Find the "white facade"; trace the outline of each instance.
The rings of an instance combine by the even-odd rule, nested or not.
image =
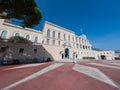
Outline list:
[[[100,58],[98,59],[105,60],[114,60],[115,54],[115,52],[113,51],[108,50],[104,50],[102,51],[98,51],[99,53]]]
[[[0,21],[0,34],[2,38],[9,39],[10,37],[18,35],[30,40],[33,42],[41,44],[50,55],[45,55],[46,59],[52,56],[52,59],[56,60],[73,59],[73,55],[77,55],[75,56],[79,59],[104,59],[103,58],[105,56],[104,60],[105,59],[109,60],[113,60],[114,58],[114,51],[96,51],[92,50],[92,46],[86,36],[87,35],[82,35],[78,36],[74,34],[76,33],[72,31],[59,26],[46,21],[44,24],[43,29],[42,31],[32,30],[34,29],[23,28],[19,26],[13,25],[9,23],[4,22],[4,21],[2,18]],[[102,56],[102,58],[100,57]]]

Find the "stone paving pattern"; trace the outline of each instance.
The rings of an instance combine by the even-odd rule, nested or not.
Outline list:
[[[41,63],[31,64],[15,65],[1,66],[0,69],[0,90],[120,90],[120,61],[104,61],[92,60],[88,60],[87,61],[83,61],[77,62],[77,64],[72,63],[74,62],[55,62]],[[27,81],[26,79],[27,77]]]

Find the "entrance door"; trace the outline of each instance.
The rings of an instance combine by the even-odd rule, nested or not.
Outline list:
[[[69,49],[67,47],[65,50],[65,58],[69,58]]]
[[[101,58],[102,60],[106,60],[106,56],[105,55],[101,55]]]

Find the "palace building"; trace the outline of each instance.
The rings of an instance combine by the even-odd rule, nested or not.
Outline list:
[[[102,50],[93,50],[91,45],[86,35],[83,34],[79,36],[76,35],[75,32],[54,24],[47,21],[45,22],[42,30],[40,31],[27,28],[25,28],[15,25],[11,24],[8,20],[0,19],[0,35],[3,40],[3,41],[0,42],[0,49],[1,49],[5,48],[6,50],[4,52],[0,52],[0,58],[5,60],[9,60],[17,59],[30,62],[28,61],[32,60],[30,61],[37,59],[35,60],[41,61],[49,59],[59,61],[71,60],[71,62],[75,54],[78,60],[84,59],[88,59],[105,60],[114,60],[114,51],[112,51],[106,50],[108,51]],[[8,39],[13,36],[20,36],[25,38],[33,42],[32,44],[19,43],[7,42]],[[8,47],[6,48],[4,47]]]

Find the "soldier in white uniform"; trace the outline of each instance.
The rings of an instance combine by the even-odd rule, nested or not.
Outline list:
[[[73,53],[73,60],[76,65],[77,62],[77,54],[75,53]]]

